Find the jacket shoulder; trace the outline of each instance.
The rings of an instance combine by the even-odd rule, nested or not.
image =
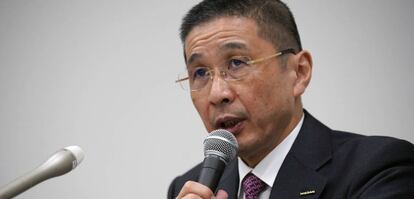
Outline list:
[[[168,190],[168,197],[166,198],[170,198],[172,199],[176,197],[183,186],[187,181],[197,181],[201,169],[202,163],[200,163],[198,164],[183,174],[179,176],[176,177],[171,183]]]
[[[414,145],[407,141],[395,138],[382,136],[369,136],[359,135],[336,131],[332,131],[332,145],[336,145],[333,149],[331,166],[336,172],[330,174],[332,178],[331,180],[336,182],[340,181],[348,186],[346,195],[350,198],[409,198],[414,197],[414,189],[408,188],[414,186]],[[390,196],[387,197],[382,193],[386,193]]]
[[[385,155],[384,152],[387,152],[387,154],[398,154],[400,155],[409,154],[413,155],[414,151],[414,145],[408,141],[391,137],[383,136],[369,136],[339,131],[332,131],[332,140],[333,152],[343,151],[347,151],[354,152],[368,158],[376,154],[380,154]]]

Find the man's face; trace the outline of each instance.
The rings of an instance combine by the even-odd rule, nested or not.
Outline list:
[[[295,124],[292,118],[297,110],[297,101],[299,97],[295,94],[294,89],[297,74],[289,58],[284,66],[278,57],[254,65],[255,71],[238,81],[226,81],[221,75],[216,75],[203,89],[191,92],[192,100],[208,132],[220,128],[228,130],[234,134],[239,144],[239,156],[249,164],[256,164],[260,160],[284,139],[293,128]],[[185,41],[185,49],[187,68],[202,67],[209,67],[217,74],[227,66],[223,65],[223,61],[235,56],[245,56],[255,59],[266,57],[278,52],[271,43],[258,36],[258,27],[254,20],[241,17],[221,17],[195,27],[189,34]],[[295,56],[288,54],[283,56]]]

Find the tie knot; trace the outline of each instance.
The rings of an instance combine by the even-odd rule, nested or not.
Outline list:
[[[257,199],[259,198],[259,194],[263,191],[266,186],[266,184],[256,176],[254,174],[250,173],[244,177],[244,178],[242,182],[243,189],[245,194],[245,198],[248,199]]]

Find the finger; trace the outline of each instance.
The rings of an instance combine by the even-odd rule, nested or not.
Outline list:
[[[203,199],[203,198],[195,194],[190,193],[181,198],[179,199]],[[177,199],[179,197],[175,198]]]
[[[180,199],[187,196],[187,195],[192,194],[204,199],[209,199],[213,196],[213,192],[206,186],[196,182],[192,181],[187,181],[182,188],[180,192],[177,197],[177,199]]]

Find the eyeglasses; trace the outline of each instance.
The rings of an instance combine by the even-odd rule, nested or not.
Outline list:
[[[236,81],[240,80],[247,75],[251,73],[255,70],[255,64],[265,61],[269,59],[283,55],[289,53],[296,54],[294,49],[290,48],[278,52],[272,55],[262,58],[252,60],[248,57],[244,56],[234,56],[227,60],[223,62],[220,66],[224,66],[224,70],[219,71],[219,75],[221,75],[225,81]],[[210,80],[213,80],[215,73],[216,72],[208,67],[195,67],[188,70],[188,76],[183,78],[179,77],[175,82],[180,84],[186,91],[189,83],[190,91],[198,91],[202,89],[207,85]],[[189,80],[187,84],[186,80]]]

